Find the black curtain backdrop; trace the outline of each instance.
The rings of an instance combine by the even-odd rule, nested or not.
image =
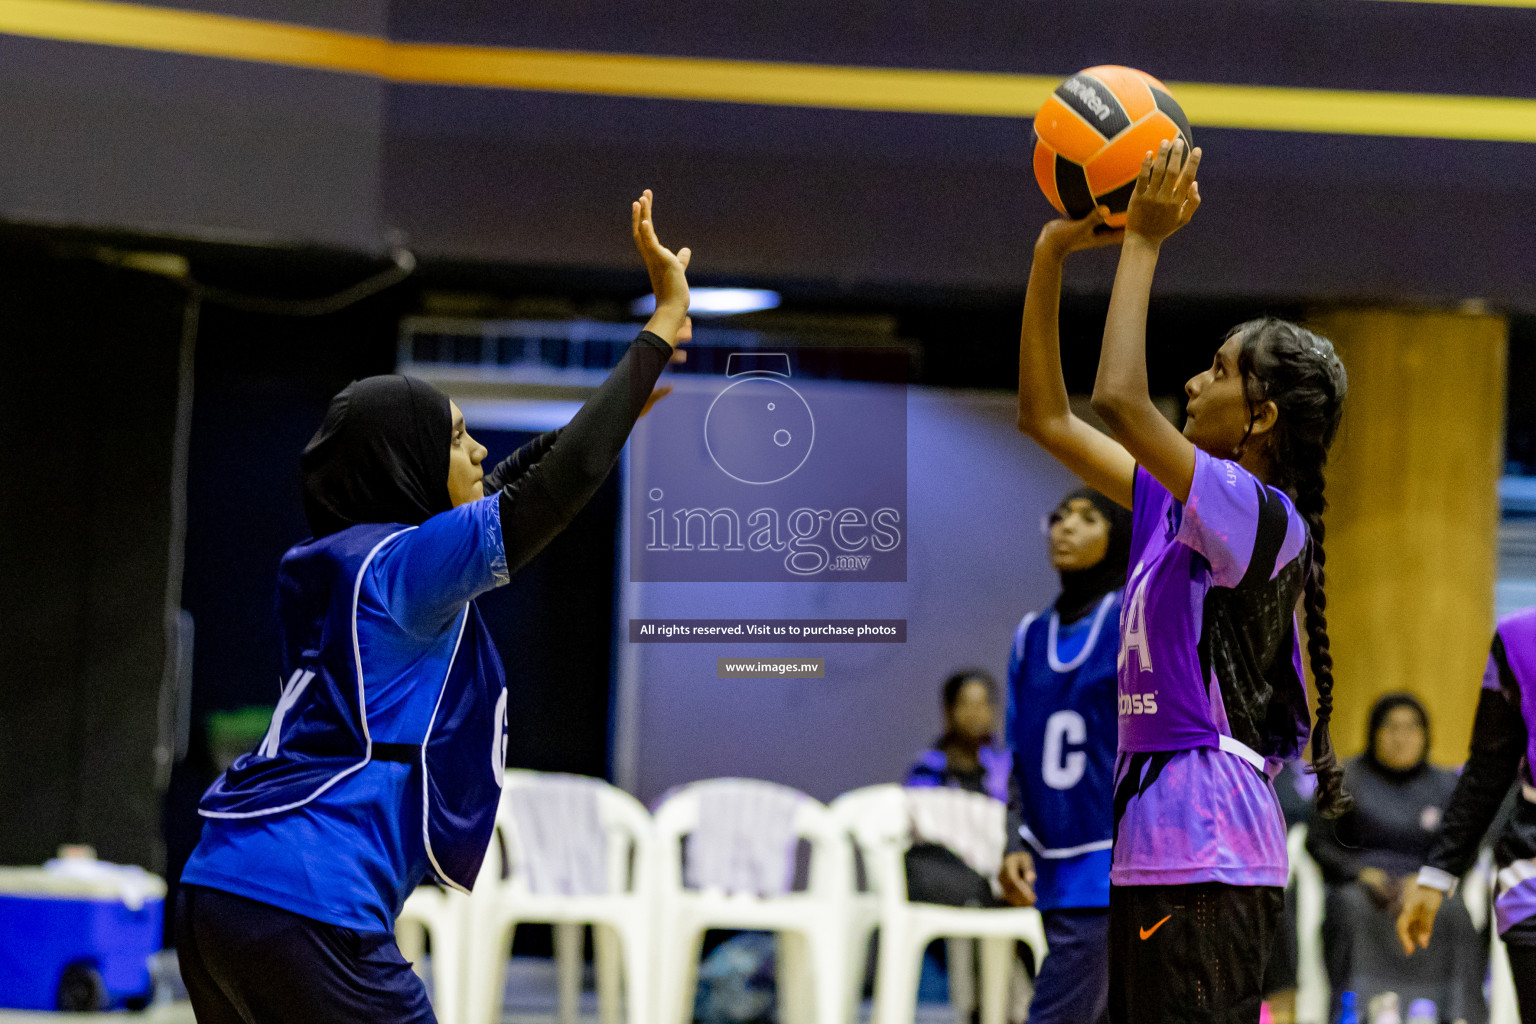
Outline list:
[[[165,601],[172,548],[172,453],[185,293],[175,282],[86,260],[59,260],[39,251],[6,249],[0,256],[0,473],[5,494],[0,509],[0,673],[5,696],[0,726],[0,863],[40,863],[64,842],[90,842],[104,859],[162,867],[155,756],[166,649]]]

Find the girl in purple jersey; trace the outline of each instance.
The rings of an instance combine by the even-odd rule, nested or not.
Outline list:
[[[1293,608],[1304,595],[1311,666],[1318,690],[1317,728],[1311,733],[1319,806],[1329,816],[1346,809],[1329,732],[1332,680],[1323,588],[1323,469],[1347,388],[1344,369],[1328,341],[1291,323],[1263,318],[1229,331],[1210,368],[1187,382],[1186,424],[1181,434],[1157,411],[1148,392],[1144,334],[1150,290],[1161,243],[1190,220],[1201,201],[1195,179],[1201,153],[1177,141],[1146,157],[1121,232],[1103,228],[1106,211],[1046,224],[1036,244],[1021,332],[1018,426],[1090,485],[1133,512],[1133,530],[1118,669],[1119,753],[1116,765],[1110,907],[1110,1016],[1115,1022],[1257,1021],[1268,950],[1276,931],[1287,870],[1284,823],[1271,780],[1284,760],[1299,755],[1310,725]],[[1062,262],[1073,250],[1122,244],[1092,403],[1114,435],[1108,438],[1071,413],[1060,365],[1058,315]]]

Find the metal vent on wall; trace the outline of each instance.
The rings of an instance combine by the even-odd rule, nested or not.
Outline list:
[[[488,320],[454,317],[409,317],[402,322],[397,359],[397,372],[458,385],[514,385],[537,389],[583,389],[595,386],[620,359],[643,325],[589,320]],[[668,372],[725,376],[730,355],[745,350],[798,350],[795,373],[800,378],[906,383],[906,371],[893,380],[892,350],[905,350],[906,358],[893,361],[901,372],[915,367],[918,347],[888,334],[830,329],[757,329],[696,323],[686,362],[674,365]]]

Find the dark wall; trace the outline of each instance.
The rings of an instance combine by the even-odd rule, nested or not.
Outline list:
[[[104,858],[157,868],[161,864],[156,755],[166,644],[166,601],[172,549],[173,439],[185,293],[168,281],[87,261],[58,260],[38,252],[6,252],[0,256],[0,439],[0,481],[0,663],[4,708],[0,716],[0,863],[39,863],[64,842],[90,842]]]
[[[1032,180],[1028,119],[847,111],[386,83],[373,77],[0,36],[0,132],[0,215],[9,219],[120,227],[239,240],[327,243],[376,252],[397,228],[427,257],[586,269],[629,268],[626,204],[642,186],[657,188],[667,235],[693,245],[699,278],[816,281],[857,293],[906,287],[1013,291],[1023,283],[1031,240],[1050,211]],[[865,2],[724,5],[700,0],[632,5],[611,0],[530,8],[484,0],[428,4],[365,0],[244,0],[184,6],[422,42],[1051,75],[1098,63],[1127,63],[1175,81],[1536,99],[1536,23],[1525,11],[1468,5],[1182,0],[1151,4]],[[1525,269],[1527,211],[1536,205],[1527,144],[1208,128],[1195,117],[1206,209],[1163,261],[1158,288],[1169,295],[1443,302],[1478,297],[1536,310],[1536,286]],[[1107,290],[1109,269],[1069,277],[1073,291]]]
[[[320,243],[370,251],[382,246],[377,204],[384,84],[371,78],[273,65],[0,36],[0,133],[7,141],[0,157],[0,210],[6,220],[136,231],[153,234],[257,243]],[[330,0],[319,3],[247,2],[179,5],[216,8],[222,13],[305,21],[311,24],[362,32],[380,30],[385,0]]]
[[[426,252],[565,266],[622,266],[629,257],[623,219],[628,199],[644,186],[657,188],[665,231],[695,248],[695,275],[830,281],[850,290],[919,285],[969,290],[1015,290],[1027,277],[1030,245],[1050,210],[1032,179],[1030,123],[1024,119],[846,111],[397,85],[391,90],[385,143],[384,210]],[[1424,4],[1212,2],[1092,5],[787,2],[749,7],[690,1],[654,5],[643,14],[615,1],[509,13],[491,0],[392,7],[394,38],[572,50],[1057,75],[1102,62],[1138,66],[1167,80],[1503,96],[1536,96],[1536,67],[1521,54],[1536,41],[1536,21],[1517,11]],[[1517,258],[1536,193],[1525,144],[1209,129],[1195,119],[1195,139],[1204,149],[1201,216],[1167,251],[1157,287],[1166,294],[1447,301],[1480,296],[1536,308],[1536,286]],[[1108,291],[1113,264],[1068,276],[1072,291]]]

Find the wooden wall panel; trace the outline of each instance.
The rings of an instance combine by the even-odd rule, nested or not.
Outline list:
[[[1507,324],[1502,316],[1444,311],[1359,308],[1325,312],[1313,318],[1313,326],[1334,340],[1350,374],[1350,390],[1328,473],[1327,553],[1329,630],[1336,667],[1335,738],[1342,755],[1363,750],[1369,706],[1380,693],[1407,689],[1424,699],[1432,718],[1432,759],[1447,765],[1465,760],[1479,681],[1493,627],[1499,508],[1497,486],[1502,460]]]

